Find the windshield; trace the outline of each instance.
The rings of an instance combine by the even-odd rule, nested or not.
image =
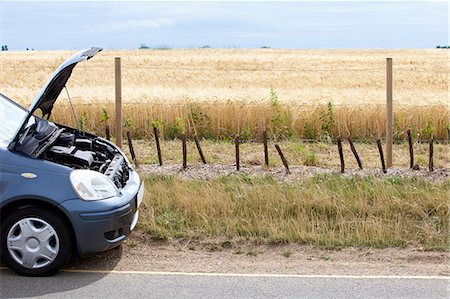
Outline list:
[[[0,147],[7,147],[12,141],[27,115],[29,115],[27,111],[0,93]],[[28,125],[34,122],[34,117],[31,117]]]

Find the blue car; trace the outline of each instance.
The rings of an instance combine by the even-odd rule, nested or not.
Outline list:
[[[76,54],[64,62],[49,79],[34,101],[30,108],[26,110],[0,93],[0,251],[2,260],[7,266],[18,274],[30,276],[47,276],[59,271],[73,254],[84,256],[108,250],[119,245],[134,229],[138,220],[138,209],[143,197],[143,185],[138,175],[122,151],[114,144],[103,138],[69,127],[53,123],[48,120],[55,102],[64,87],[77,63],[90,59],[99,52],[101,48],[90,48]],[[35,116],[40,110],[42,117]]]

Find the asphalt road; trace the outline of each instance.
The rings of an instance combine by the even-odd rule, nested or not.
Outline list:
[[[240,275],[194,274],[185,273],[181,274],[169,273],[141,272],[63,272],[49,278],[30,278],[18,276],[3,268],[0,272],[0,288],[1,298],[35,297],[56,298],[353,298],[449,298],[450,292],[449,286],[450,278],[432,277],[421,277],[417,278],[407,277],[400,278],[380,277],[337,276]]]

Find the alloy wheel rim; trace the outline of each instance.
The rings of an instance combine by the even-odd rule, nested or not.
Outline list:
[[[31,269],[41,268],[47,266],[53,262],[58,255],[60,246],[59,238],[54,228],[47,222],[41,219],[32,217],[31,217],[21,219],[13,224],[7,235],[7,248],[10,255],[17,263],[26,268]]]

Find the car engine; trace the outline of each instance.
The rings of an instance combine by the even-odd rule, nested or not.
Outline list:
[[[104,141],[97,137],[70,128],[66,128],[60,135],[56,141],[48,148],[44,152],[41,157],[47,160],[55,162],[59,164],[65,165],[75,169],[88,169],[100,172],[104,174],[113,181],[118,188],[124,187],[129,177],[129,170],[127,162],[119,151]]]

